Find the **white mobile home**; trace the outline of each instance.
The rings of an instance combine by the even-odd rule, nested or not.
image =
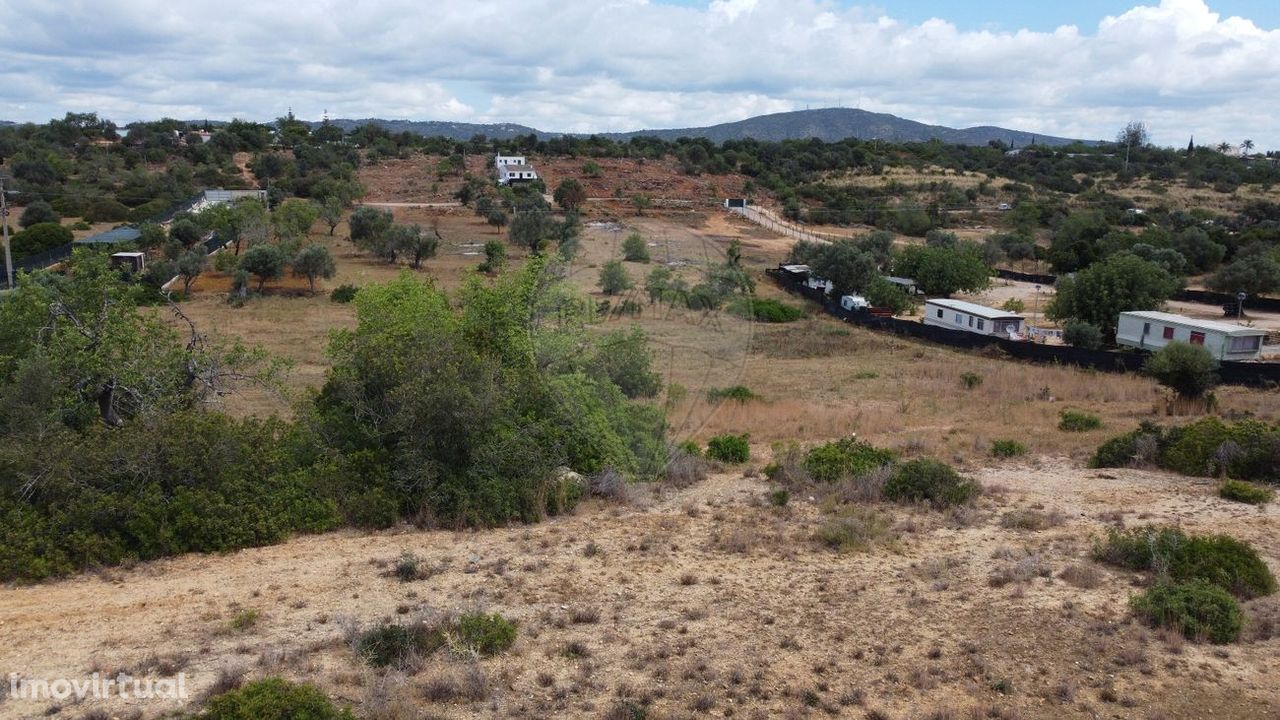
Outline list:
[[[923,324],[986,335],[1005,337],[1012,339],[1022,339],[1024,318],[1017,314],[964,301],[949,299],[931,299],[926,301],[923,320]]]
[[[1259,358],[1266,331],[1219,321],[1197,319],[1175,314],[1153,311],[1120,312],[1116,333],[1117,344],[1150,350],[1157,350],[1175,341],[1205,346],[1214,357],[1220,360],[1251,360]]]

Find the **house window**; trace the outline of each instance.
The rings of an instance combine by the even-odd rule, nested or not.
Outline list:
[[[1174,327],[1163,327],[1163,339],[1174,339]]]
[[[1143,329],[1142,334],[1144,337],[1150,334],[1150,323],[1143,323]]]
[[[937,309],[936,312],[936,317],[940,319],[944,318],[944,311],[941,309]]]
[[[1260,336],[1248,336],[1246,337],[1235,337],[1231,338],[1229,348],[1232,353],[1246,352],[1256,352],[1260,346]]]
[[[959,325],[963,325],[963,317],[961,313],[955,313],[955,324]]]
[[[1205,334],[1202,332],[1191,331],[1190,336],[1190,343],[1196,345],[1204,345],[1205,341]]]
[[[984,330],[984,320],[982,319],[978,319],[977,322],[977,329],[981,331],[982,330]]]
[[[974,323],[974,317],[972,316],[968,316],[968,323],[969,327],[973,327]]]

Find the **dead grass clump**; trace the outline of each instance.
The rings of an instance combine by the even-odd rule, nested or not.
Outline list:
[[[593,476],[590,481],[590,491],[592,495],[605,498],[617,502],[626,502],[629,498],[628,486],[625,478],[622,474],[611,468],[606,468],[599,473]]]
[[[663,476],[666,483],[677,488],[686,488],[706,479],[709,465],[706,459],[677,445],[671,445],[668,451],[668,457]]]
[[[475,664],[460,668],[444,666],[438,669],[427,677],[421,685],[422,696],[429,701],[441,703],[458,701],[477,702],[485,700],[489,694],[488,680],[481,668]]]
[[[991,587],[1003,587],[1010,584],[1016,583],[1020,584],[1029,582],[1037,577],[1047,577],[1051,575],[1051,568],[1040,555],[1026,550],[1001,553],[1009,558],[992,572],[988,582]]]
[[[1068,566],[1059,573],[1059,577],[1066,582],[1076,587],[1084,589],[1091,589],[1099,587],[1102,583],[1105,577],[1103,572],[1095,566],[1087,563],[1077,563]]]
[[[599,622],[600,617],[600,613],[598,609],[594,607],[582,607],[574,608],[570,613],[570,622],[574,624],[595,624]]]
[[[874,544],[891,537],[891,520],[876,509],[854,506],[841,509],[840,514],[825,521],[817,530],[815,538],[825,546],[841,552],[865,551]]]
[[[237,666],[224,666],[219,671],[213,683],[205,690],[202,699],[206,700],[238,689],[242,686],[248,669]]]
[[[1250,642],[1261,642],[1280,637],[1280,595],[1274,595],[1270,597],[1253,601],[1248,605],[1245,631],[1241,637]]]
[[[1017,509],[1004,514],[1000,520],[1000,526],[1006,528],[1033,531],[1038,531],[1061,525],[1065,522],[1065,516],[1058,510],[1043,511],[1034,509]]]
[[[711,539],[712,546],[723,552],[739,554],[748,554],[760,544],[760,532],[753,526],[736,526],[726,530],[714,532]]]
[[[884,486],[892,475],[892,467],[884,465],[855,476],[844,478],[835,485],[832,494],[843,502],[864,504],[881,502],[884,498]]]

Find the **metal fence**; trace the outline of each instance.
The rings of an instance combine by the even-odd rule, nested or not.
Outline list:
[[[846,322],[875,330],[907,336],[957,348],[973,350],[996,347],[1012,358],[1041,363],[1078,366],[1108,372],[1135,372],[1141,369],[1149,353],[1138,350],[1108,351],[1026,342],[950,329],[892,317],[879,317],[864,311],[849,311],[832,302],[821,289],[811,288],[775,269],[770,269],[765,273],[785,290],[822,305],[825,312]],[[1280,363],[1223,361],[1218,373],[1222,383],[1262,387],[1280,387]]]
[[[31,272],[48,267],[72,255],[74,244],[68,243],[33,255],[27,256],[20,260],[14,262],[14,272],[22,271]]]

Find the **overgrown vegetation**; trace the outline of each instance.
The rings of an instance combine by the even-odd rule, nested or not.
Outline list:
[[[1222,498],[1252,505],[1263,505],[1270,502],[1274,499],[1274,491],[1270,489],[1261,487],[1247,482],[1236,480],[1226,480],[1219,488],[1219,494]]]
[[[884,486],[884,497],[899,502],[927,502],[936,508],[951,507],[969,502],[981,493],[981,488],[975,481],[964,478],[946,463],[931,459],[915,459],[897,466]]]
[[[1235,479],[1273,483],[1280,482],[1280,427],[1250,418],[1229,424],[1212,415],[1187,425],[1165,428],[1147,422],[1131,432],[1109,439],[1100,446],[1091,460],[1092,467],[1119,467],[1147,464],[1191,476],[1229,476]]]
[[[746,463],[750,458],[749,435],[745,434],[739,435],[725,434],[712,437],[707,441],[706,456],[711,459],[729,463]]]
[[[295,684],[279,678],[265,678],[212,698],[203,712],[195,717],[218,720],[354,720],[354,716],[349,709],[338,710],[323,692],[311,684]]]
[[[1155,626],[1172,628],[1187,638],[1221,644],[1233,642],[1238,639],[1243,623],[1243,615],[1238,602],[1220,586],[1200,580],[1181,583],[1160,583],[1131,599],[1130,604],[1136,614]]]
[[[1019,441],[1008,439],[998,439],[991,442],[991,453],[994,457],[1003,458],[1010,458],[1025,455],[1028,451],[1025,445]]]
[[[1101,428],[1102,423],[1099,417],[1090,413],[1074,410],[1062,410],[1060,414],[1058,428],[1063,431],[1070,432],[1085,432]]]

